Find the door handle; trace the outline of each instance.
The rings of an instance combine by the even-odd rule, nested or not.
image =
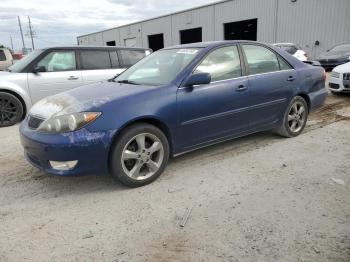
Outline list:
[[[237,93],[238,92],[244,91],[248,88],[244,85],[239,85],[236,89]]]
[[[76,80],[80,78],[75,76],[71,76],[67,79],[70,80]]]
[[[294,81],[295,79],[295,77],[291,76],[290,75],[287,79],[287,81]]]

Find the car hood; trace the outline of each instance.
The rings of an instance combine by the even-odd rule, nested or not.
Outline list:
[[[338,66],[333,69],[334,72],[341,73],[350,73],[350,62],[343,64]]]
[[[320,61],[322,59],[336,59],[348,56],[350,56],[350,52],[325,52],[327,53],[322,53],[319,57]]]
[[[6,71],[0,71],[0,81],[6,80],[10,79],[15,78],[22,74],[24,75],[26,75],[22,73],[18,73]]]
[[[103,112],[103,109],[106,104],[113,103],[121,99],[128,99],[133,96],[141,94],[146,92],[150,92],[159,87],[155,86],[134,85],[128,84],[124,84],[113,82],[109,82],[105,81],[79,87],[69,91],[45,98],[36,103],[31,109],[29,114],[43,119],[47,119],[51,117],[56,116],[79,112],[88,111],[95,112],[93,111]]]

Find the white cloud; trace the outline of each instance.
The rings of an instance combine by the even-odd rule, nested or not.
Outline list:
[[[17,19],[20,15],[24,33],[28,32],[28,15],[30,16],[34,30],[38,37],[35,41],[37,47],[43,47],[53,45],[64,45],[75,44],[77,36],[149,18],[212,2],[214,0],[199,0],[185,1],[180,4],[176,1],[166,0],[147,0],[149,1],[135,0],[62,0],[51,1],[43,0],[2,0],[0,12],[0,43],[10,47],[10,36],[12,36],[15,49],[20,49],[22,45]],[[25,37],[26,46],[31,46],[29,37]]]

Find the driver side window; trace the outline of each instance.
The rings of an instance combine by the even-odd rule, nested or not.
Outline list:
[[[38,62],[37,66],[40,67],[45,67],[47,73],[48,72],[70,71],[76,70],[76,66],[75,51],[53,51],[46,55],[43,59]]]
[[[228,46],[226,47],[220,48],[213,51],[199,64],[194,73],[210,73],[211,75],[212,81],[217,81],[235,78],[242,76],[240,60],[238,50],[236,46]]]

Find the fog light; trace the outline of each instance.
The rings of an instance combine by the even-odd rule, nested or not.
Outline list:
[[[77,164],[79,162],[76,160],[72,161],[49,161],[52,168],[57,170],[64,171],[73,169]]]

